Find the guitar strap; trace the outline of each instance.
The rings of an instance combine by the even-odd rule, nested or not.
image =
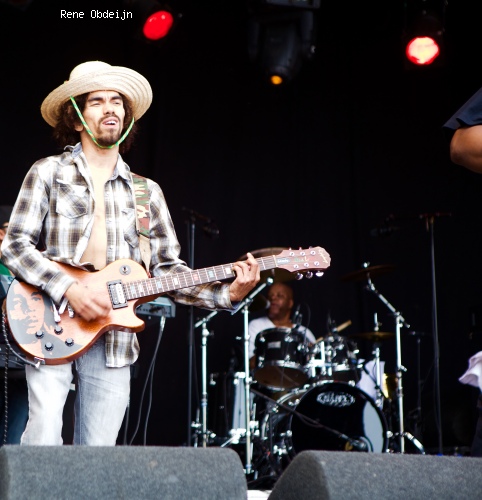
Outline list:
[[[150,260],[151,256],[149,237],[150,236],[149,229],[150,210],[149,203],[150,201],[148,188],[146,178],[135,173],[131,173],[135,191],[136,205],[136,228],[139,239],[139,244],[142,260],[149,275]]]

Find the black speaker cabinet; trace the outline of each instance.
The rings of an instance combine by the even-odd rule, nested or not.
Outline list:
[[[274,486],[268,500],[339,500],[355,499],[360,500],[428,500],[433,499],[474,500],[482,498],[482,458],[470,457],[353,452],[326,451],[304,451],[299,453],[285,470]]]
[[[247,483],[240,457],[234,450],[226,448],[141,447],[129,446],[101,447],[67,446],[33,446],[5,445],[0,450],[0,496],[1,500],[46,499],[90,499],[115,500],[154,499],[171,500],[196,499],[215,500],[247,500]]]

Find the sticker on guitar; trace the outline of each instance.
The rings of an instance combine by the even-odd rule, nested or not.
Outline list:
[[[169,292],[188,287],[220,280],[234,279],[233,263],[159,277],[149,278],[141,265],[129,259],[121,259],[110,264],[100,271],[88,272],[68,265],[56,263],[61,270],[89,289],[89,293],[98,294],[108,294],[112,307],[110,314],[98,321],[85,321],[68,308],[59,316],[49,296],[40,290],[26,283],[13,279],[6,296],[7,322],[12,337],[22,351],[31,359],[42,364],[63,364],[76,359],[89,349],[102,334],[110,330],[119,330],[134,333],[145,329],[145,322],[134,313],[137,306]],[[262,271],[279,268],[295,273],[300,277],[321,276],[330,265],[330,256],[321,246],[307,249],[285,250],[277,255],[265,256],[256,259]]]

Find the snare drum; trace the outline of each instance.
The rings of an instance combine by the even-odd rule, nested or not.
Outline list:
[[[274,390],[292,389],[302,385],[308,380],[308,376],[305,366],[308,360],[308,351],[307,342],[304,334],[295,329],[285,328],[273,328],[262,331],[258,334],[255,341],[256,367],[254,374],[254,378],[262,385]]]

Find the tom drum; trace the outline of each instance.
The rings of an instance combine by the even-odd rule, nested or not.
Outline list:
[[[308,360],[308,349],[306,339],[302,332],[295,329],[285,328],[273,328],[262,331],[258,334],[255,341],[256,368],[254,374],[254,378],[262,385],[275,390],[290,389],[302,386],[308,379],[308,374],[305,366]]]

